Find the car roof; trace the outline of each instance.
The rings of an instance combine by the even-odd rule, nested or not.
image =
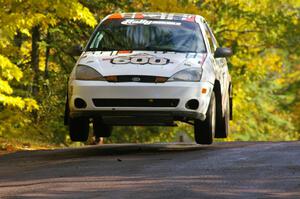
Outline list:
[[[202,16],[198,15],[191,14],[177,13],[168,13],[150,12],[134,12],[130,13],[115,13],[107,16],[108,19],[123,19],[121,18],[128,19],[153,19],[172,20],[176,20],[191,21],[191,22],[195,21],[196,17],[200,19],[202,21],[204,21],[204,19]]]

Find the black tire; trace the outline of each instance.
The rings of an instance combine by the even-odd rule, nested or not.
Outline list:
[[[216,138],[227,138],[227,137],[229,133],[229,129],[230,111],[230,102],[228,98],[226,104],[224,116],[222,114],[222,109],[219,111],[221,111],[220,115],[217,114],[216,132],[215,137]]]
[[[102,137],[106,137],[104,138],[110,137],[112,133],[113,127],[105,124],[102,121],[102,119],[94,119],[93,124],[93,128],[94,134],[96,139]]]
[[[206,119],[203,121],[196,119],[194,122],[194,134],[196,143],[201,144],[209,145],[213,143],[214,133],[215,135],[216,119],[216,100],[214,92],[213,92],[211,96],[210,102],[208,110],[206,114]]]
[[[230,82],[229,97],[229,120],[233,120],[233,92],[232,94],[233,90],[233,87],[231,83]]]
[[[233,97],[230,97],[229,104],[230,102],[229,107],[230,105],[229,111],[230,109],[230,120],[233,120]]]
[[[65,105],[64,120],[64,124],[66,127],[69,123],[69,113],[70,111],[69,110],[68,97],[67,97]]]
[[[89,119],[87,118],[77,117],[79,118],[69,118],[69,132],[71,140],[74,141],[84,142],[88,140],[89,132]]]

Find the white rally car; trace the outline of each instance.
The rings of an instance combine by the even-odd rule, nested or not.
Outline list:
[[[231,109],[232,90],[231,81],[225,57],[232,55],[231,49],[219,47],[218,43],[204,18],[199,15],[155,13],[124,13],[110,15],[103,19],[92,35],[87,45],[83,50],[70,76],[68,84],[68,92],[65,115],[65,123],[69,125],[70,136],[73,141],[86,141],[89,133],[89,122],[93,123],[94,134],[98,137],[110,137],[113,126],[124,125],[145,125],[175,126],[177,121],[185,122],[194,126],[195,141],[199,144],[211,144],[214,138],[226,138],[228,133],[228,123],[231,116]]]

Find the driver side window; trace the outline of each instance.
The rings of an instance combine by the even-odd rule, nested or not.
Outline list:
[[[205,30],[209,43],[211,51],[211,53],[214,53],[218,46],[218,44],[209,27],[206,22],[205,25]]]

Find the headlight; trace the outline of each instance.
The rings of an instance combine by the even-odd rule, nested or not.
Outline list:
[[[172,77],[170,77],[168,81],[182,81],[197,82],[201,80],[202,73],[202,69],[190,68],[179,71],[180,72],[175,73]]]
[[[90,80],[101,81],[105,81],[105,80],[101,74],[91,67],[83,65],[78,65],[76,69],[76,80]]]

